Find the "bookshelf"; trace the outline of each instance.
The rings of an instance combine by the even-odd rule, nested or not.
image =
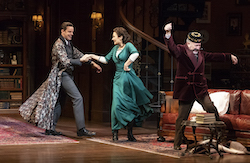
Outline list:
[[[14,112],[18,112],[19,106],[23,103],[26,98],[26,59],[27,52],[26,29],[26,14],[22,11],[12,11],[6,10],[8,11],[0,11],[0,113],[7,112],[5,113]]]

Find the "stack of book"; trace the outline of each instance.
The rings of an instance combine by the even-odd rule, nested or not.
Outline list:
[[[11,88],[15,88],[15,80],[13,79],[0,79],[0,88],[6,88],[4,89],[9,88],[7,89]]]
[[[10,105],[9,107],[9,102],[0,102],[0,109],[9,109]]]
[[[22,92],[10,92],[10,95],[11,99],[16,100],[22,100]]]
[[[202,113],[197,113],[196,116],[196,123],[202,124],[206,124],[213,123],[216,121],[215,114],[213,113],[208,113],[200,114]]]
[[[8,68],[0,68],[0,74],[1,76],[5,76],[10,75],[9,70]]]
[[[10,96],[8,91],[0,91],[0,98],[1,100],[6,99],[10,99]]]
[[[16,102],[10,102],[9,107],[10,109],[14,109],[19,108],[22,104],[22,102],[20,101]]]
[[[4,31],[0,31],[0,44],[8,44],[8,31],[6,30]]]

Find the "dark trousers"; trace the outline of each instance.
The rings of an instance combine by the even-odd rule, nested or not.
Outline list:
[[[195,101],[196,100],[202,105],[204,110],[209,113],[215,113],[215,115],[217,122],[219,119],[220,121],[219,116],[217,109],[214,105],[209,96],[210,95],[204,95],[206,96],[197,98],[190,102],[184,101],[179,101],[178,117],[176,121],[175,128],[175,134],[174,145],[177,146],[181,145],[182,143],[182,139],[184,136],[184,132],[185,128],[183,128],[182,129],[181,124],[183,120],[187,120],[193,105],[193,104]]]
[[[73,104],[73,110],[76,123],[77,129],[78,130],[85,127],[84,108],[83,102],[83,98],[81,94],[78,89],[73,80],[73,76],[65,72],[63,72],[62,75],[62,80],[60,94],[55,107],[54,112],[54,119],[53,117],[54,125],[54,130],[61,114],[61,106],[63,106],[65,102],[66,98],[66,94],[67,95],[70,97]]]

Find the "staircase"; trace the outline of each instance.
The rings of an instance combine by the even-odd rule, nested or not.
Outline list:
[[[162,28],[166,22],[171,16],[171,21],[174,23],[175,31],[180,30],[188,30],[189,25],[197,18],[202,16],[204,8],[205,0],[192,0],[188,1],[184,0],[149,0],[151,1],[141,0],[140,2],[136,0],[133,1],[129,0],[121,0],[119,9],[120,17],[125,26],[130,29],[133,33],[133,42],[138,49],[140,56],[138,60],[134,63],[134,67],[136,71],[138,76],[142,79],[147,89],[154,95],[154,99],[152,101],[151,107],[156,108],[160,108],[161,103],[161,99],[160,92],[164,81],[162,77],[164,59],[164,55],[168,56],[169,51],[166,45],[162,43],[164,39],[160,36],[163,36],[164,32]],[[164,83],[170,85],[170,89],[172,92],[174,81],[173,58],[172,56],[169,62],[170,66],[170,77],[166,77],[169,79],[169,83]],[[145,28],[145,21],[144,19],[149,17],[150,21],[148,23],[153,30],[153,38],[144,32]],[[140,21],[144,24],[138,24],[138,20],[137,22],[135,18],[140,16]],[[156,36],[155,31],[158,27],[159,31],[159,36],[157,39]],[[140,26],[142,30],[140,30],[132,24]],[[131,21],[128,21],[127,17],[129,17]],[[146,9],[149,14],[145,13]],[[131,12],[132,14],[133,18],[131,18]],[[124,12],[126,15],[125,17]]]
[[[129,1],[125,0],[121,2],[120,8],[119,10],[121,19],[126,27],[130,29],[133,33],[133,38],[134,38],[133,42],[137,48],[139,47],[138,52],[139,50],[140,55],[139,59],[134,63],[134,67],[136,71],[138,76],[141,78],[144,83],[146,87],[154,96],[153,101],[152,99],[151,107],[156,108],[160,108],[160,102],[161,104],[160,95],[159,91],[160,93],[162,83],[161,80],[162,80],[161,75],[161,59],[164,52],[168,53],[168,49],[164,44],[143,32],[131,24],[124,15],[123,10]]]

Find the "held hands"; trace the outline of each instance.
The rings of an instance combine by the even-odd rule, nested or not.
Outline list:
[[[235,55],[231,55],[232,64],[234,64],[234,65],[238,63],[238,59]]]
[[[84,56],[80,58],[80,61],[83,62],[87,62],[91,59],[92,59],[90,55],[89,54],[85,54]]]
[[[92,59],[94,59],[92,54],[85,54],[84,56],[80,58],[80,61],[83,62],[87,62]],[[102,68],[97,64],[95,62],[91,61],[91,65],[95,68],[96,68],[96,72],[99,73],[103,72],[102,71]]]

